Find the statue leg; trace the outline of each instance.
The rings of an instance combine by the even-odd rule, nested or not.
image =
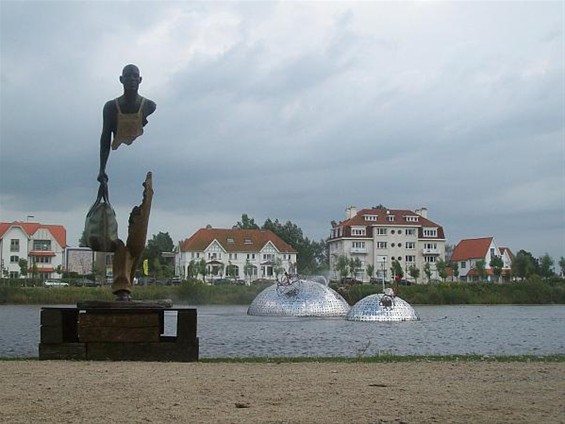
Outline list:
[[[147,175],[144,184],[143,199],[141,205],[133,207],[129,219],[127,243],[124,245],[123,241],[119,240],[117,246],[114,256],[113,271],[114,269],[114,278],[112,286],[112,292],[117,295],[117,300],[128,300],[133,287],[132,283],[144,249],[146,240],[150,212],[153,194],[152,183],[152,175],[150,171]]]

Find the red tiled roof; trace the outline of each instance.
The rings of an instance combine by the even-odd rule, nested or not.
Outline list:
[[[443,227],[424,217],[411,210],[397,209],[368,208],[358,211],[356,215],[350,219],[339,222],[338,226],[346,227],[357,226],[362,226],[369,227],[375,225],[403,225],[426,228],[431,227],[438,229],[438,233],[437,238],[441,239],[445,238],[444,234]],[[377,216],[377,220],[367,220],[363,217],[367,215]],[[409,221],[406,217],[417,217],[418,221]],[[394,216],[394,221],[389,221],[387,216]]]
[[[270,241],[280,252],[291,253],[296,253],[295,249],[284,241],[270,230],[232,229],[217,229],[201,228],[189,238],[182,242],[180,248],[181,251],[204,251],[215,239],[228,252],[258,252]]]
[[[459,242],[455,248],[451,256],[451,261],[463,261],[473,259],[484,259],[486,256],[493,239],[493,237],[485,237],[487,238],[466,239]]]
[[[0,223],[0,238],[3,238],[4,234],[12,227],[20,227],[28,237],[32,237],[38,230],[43,229],[47,229],[51,233],[53,237],[62,248],[64,248],[67,246],[66,241],[66,229],[61,225],[46,225],[38,223],[28,222],[23,222],[15,221],[11,223],[3,222]]]

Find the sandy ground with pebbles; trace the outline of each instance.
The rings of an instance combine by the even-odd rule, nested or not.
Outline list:
[[[217,363],[82,362],[29,360],[29,361],[0,361],[0,422],[7,423],[335,423],[565,423],[565,363],[528,362],[516,363],[474,362],[431,362],[423,361],[404,363],[283,363],[277,364]]]

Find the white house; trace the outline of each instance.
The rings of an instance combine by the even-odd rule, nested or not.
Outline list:
[[[203,260],[206,262],[207,274],[213,277],[233,276],[238,278],[251,280],[260,278],[267,279],[276,279],[277,268],[290,272],[296,272],[296,250],[281,239],[270,230],[226,229],[202,228],[180,244],[175,262],[179,274],[184,277],[190,275],[188,268]]]
[[[498,247],[493,237],[482,237],[484,238],[465,239],[460,241],[455,248],[451,256],[451,262],[458,263],[458,276],[463,281],[470,281],[477,280],[479,277],[476,267],[478,261],[483,261],[487,280],[491,282],[494,278],[494,273],[490,264],[492,259],[496,256],[501,257],[503,264],[501,277],[506,278],[510,276],[513,255],[509,248],[505,247]]]
[[[58,268],[62,271],[64,263],[64,253],[66,246],[66,229],[60,225],[48,225],[31,222],[9,222],[0,222],[0,258],[3,276],[14,278],[21,277],[20,259],[26,259],[28,266],[28,272],[37,271],[41,279],[57,278],[61,275],[55,272]]]
[[[437,270],[435,264],[438,259],[445,259],[445,237],[443,227],[427,218],[427,208],[422,208],[414,211],[402,209],[374,208],[358,210],[353,206],[346,209],[346,219],[334,225],[328,240],[331,278],[336,280],[340,277],[339,273],[334,269],[339,257],[356,258],[360,260],[361,266],[355,270],[355,278],[361,281],[368,281],[371,276],[368,271],[373,268],[375,277],[390,280],[392,276],[390,272],[392,261],[395,260],[399,262],[403,270],[405,278],[411,279],[409,271],[412,266],[420,271],[418,281],[425,281],[426,277],[424,271],[427,263],[434,279],[438,278]]]

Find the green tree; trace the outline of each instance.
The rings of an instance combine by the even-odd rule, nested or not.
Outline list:
[[[148,241],[143,253],[142,259],[147,259],[150,266],[150,273],[152,273],[154,277],[158,278],[167,277],[172,277],[174,273],[174,270],[171,263],[171,259],[163,256],[163,253],[172,253],[174,249],[174,244],[169,234],[169,233],[160,232],[156,235],[152,235],[152,239]]]
[[[353,279],[357,279],[357,274],[359,270],[362,266],[362,264],[361,260],[357,257],[353,258],[352,256],[349,260],[349,270]]]
[[[404,274],[402,267],[398,260],[394,259],[393,260],[391,264],[391,272],[394,277],[398,276],[401,280],[403,278]]]
[[[373,280],[374,272],[375,272],[375,268],[373,264],[369,264],[368,266],[367,264],[366,271],[368,276],[370,280]]]
[[[342,255],[338,256],[337,260],[334,266],[335,268],[334,270],[339,273],[339,274],[342,279],[344,278],[348,275],[349,271],[349,260],[346,255]]]
[[[202,275],[204,283],[206,281],[207,267],[207,266],[206,262],[204,258],[200,259],[196,264],[197,274],[195,275]]]
[[[539,259],[539,270],[540,276],[546,279],[551,278],[554,274],[554,260],[546,253],[540,258]]]
[[[420,271],[415,265],[411,265],[408,270],[409,274],[414,280],[415,284],[417,284],[417,281],[420,275]]]
[[[251,218],[246,214],[242,214],[241,220],[240,222],[239,220],[235,226],[236,229],[260,229],[260,228],[255,222],[253,218]]]
[[[438,272],[438,274],[442,281],[445,281],[448,275],[448,268],[447,264],[443,259],[439,258],[436,262],[436,268]]]
[[[28,263],[27,259],[21,258],[20,258],[18,262],[18,264],[20,268],[20,274],[25,277],[28,275]]]
[[[431,280],[432,272],[431,267],[429,263],[425,263],[424,268],[424,272],[427,278],[429,284],[430,282],[431,284]]]
[[[561,257],[558,263],[561,270],[561,276],[564,277],[565,275],[565,257]]]
[[[450,263],[450,267],[452,270],[453,276],[456,282],[457,281],[459,280],[459,266],[458,262],[452,262]]]
[[[485,280],[486,272],[486,264],[485,260],[477,260],[475,263],[474,269],[477,274],[480,281],[484,281]]]
[[[263,225],[262,229],[271,231],[292,247],[297,250],[297,268],[301,274],[315,274],[323,270],[328,268],[327,250],[327,246],[326,242],[322,240],[319,242],[312,241],[305,237],[300,227],[290,221],[283,224],[278,219],[272,220],[268,218]]]
[[[512,263],[512,272],[514,276],[522,279],[527,278],[535,274],[539,274],[539,266],[537,261],[530,252],[524,250],[520,250],[516,255]]]
[[[504,264],[501,256],[494,255],[491,259],[489,266],[491,267],[496,278],[496,281],[499,282]]]

